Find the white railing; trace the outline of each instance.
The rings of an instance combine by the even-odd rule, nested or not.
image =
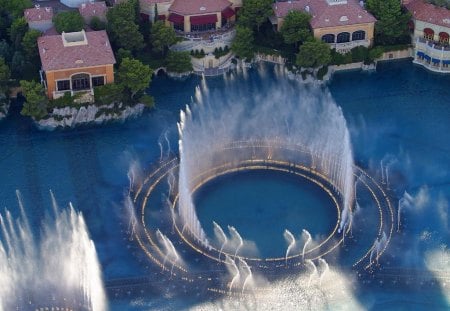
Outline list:
[[[331,48],[334,49],[339,52],[347,52],[356,47],[359,46],[369,47],[370,45],[370,41],[368,40],[357,40],[353,41],[340,43],[330,43]]]

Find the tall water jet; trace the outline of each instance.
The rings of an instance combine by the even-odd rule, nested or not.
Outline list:
[[[165,235],[160,232],[159,228],[156,232],[156,233],[159,243],[163,246],[165,255],[163,261],[162,265],[163,271],[165,268],[165,264],[167,260],[170,260],[171,264],[171,268],[170,272],[172,276],[174,265],[180,262],[180,257],[173,244],[169,238]]]
[[[0,225],[3,237],[0,243],[0,310],[31,309],[38,309],[44,307],[49,307],[48,302],[51,301],[52,307],[77,308],[99,311],[106,310],[106,298],[101,278],[101,272],[94,244],[90,238],[82,215],[74,210],[73,206],[69,203],[69,208],[61,211],[57,210],[57,203],[53,208],[57,211],[54,220],[48,219],[43,225],[41,239],[36,239],[27,224],[25,211],[19,192],[18,195],[19,205],[23,212],[23,216],[15,224],[10,213],[6,211],[5,216],[0,216]]]
[[[242,287],[242,292],[243,294],[248,284],[249,283],[251,282],[253,275],[250,267],[247,263],[246,261],[241,258],[239,258],[241,269],[243,270],[245,277]]]
[[[237,240],[237,245],[234,254],[234,258],[236,257],[238,252],[242,247],[244,243],[242,238],[236,229],[232,226],[228,226],[228,229],[233,241]]]
[[[306,238],[306,240],[303,247],[302,252],[302,258],[304,262],[305,258],[304,260],[305,255],[305,252],[307,247],[309,243],[311,243],[312,238],[310,234],[307,230],[303,229],[302,232],[302,236],[303,234]]]
[[[129,167],[127,174],[127,176],[129,180],[129,191],[130,193],[133,188],[134,187],[138,187],[140,186],[142,181],[141,174],[141,168],[140,163],[136,160],[132,160]]]
[[[308,287],[311,284],[312,278],[318,274],[317,268],[313,261],[309,259],[308,258],[305,262],[305,265],[310,272],[310,278],[309,276]]]
[[[283,234],[286,241],[287,241],[288,245],[286,252],[285,259],[285,263],[287,266],[287,261],[289,253],[295,246],[296,242],[295,238],[291,232],[289,230],[285,229],[284,234]]]
[[[255,96],[250,98],[244,95],[239,86],[231,86],[237,89],[227,90],[226,94],[215,91],[207,92],[205,87],[196,87],[196,103],[192,104],[189,112],[180,111],[180,119],[178,124],[180,161],[178,186],[179,196],[177,212],[180,217],[181,226],[200,244],[206,246],[209,242],[198,219],[192,196],[202,179],[219,167],[230,166],[252,158],[293,163],[313,168],[317,173],[325,176],[332,186],[340,195],[342,212],[338,229],[340,233],[348,222],[349,214],[353,205],[354,193],[353,159],[349,133],[342,111],[334,102],[330,94],[315,86],[303,88],[289,82],[281,83],[276,86],[264,85]],[[242,152],[232,152],[240,143],[244,143],[245,149],[240,147]],[[293,155],[293,150],[300,150],[298,155]]]
[[[319,268],[321,272],[320,271],[319,284],[321,285],[324,277],[329,270],[329,266],[325,259],[321,258],[319,258],[318,261]]]
[[[236,262],[227,255],[225,257],[225,264],[227,265],[227,269],[228,269],[232,276],[232,279],[229,286],[230,293],[235,283],[239,281],[240,277],[240,272],[238,267],[236,264]]]
[[[217,223],[213,221],[214,231],[215,235],[220,242],[221,244],[220,248],[219,253],[218,259],[220,260],[221,253],[228,242],[228,239],[222,228]]]
[[[138,223],[134,204],[130,195],[128,193],[125,197],[124,204],[127,216],[129,221],[128,223],[128,227],[127,232],[129,235],[130,239],[132,239],[136,232],[136,227]]]

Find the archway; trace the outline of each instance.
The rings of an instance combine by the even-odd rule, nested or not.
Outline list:
[[[346,32],[342,32],[337,35],[337,43],[342,43],[349,42],[350,40],[350,33]]]
[[[449,42],[449,34],[446,32],[440,32],[439,35],[439,42],[442,44],[448,44]]]
[[[363,40],[365,40],[365,31],[361,30],[359,30],[352,33],[352,41]]]
[[[425,28],[423,31],[424,35],[424,39],[429,40],[434,40],[434,32],[433,30],[429,28]]]
[[[76,74],[71,77],[72,83],[72,89],[73,91],[90,89],[90,75],[86,73],[81,73],[83,74]]]
[[[323,35],[321,39],[322,39],[323,42],[330,43],[334,43],[335,41],[335,35],[333,34],[327,34]]]

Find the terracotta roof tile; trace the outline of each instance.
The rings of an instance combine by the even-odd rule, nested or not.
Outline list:
[[[102,17],[106,17],[107,7],[104,1],[102,2],[91,2],[80,4],[79,11],[82,17],[89,18],[95,16]]]
[[[28,23],[30,22],[47,21],[51,21],[53,17],[53,8],[51,7],[43,7],[37,6],[34,8],[32,8],[24,10],[24,16]]]
[[[405,5],[405,6],[412,15],[414,19],[445,27],[450,28],[450,10],[443,7],[439,7],[432,4],[427,3],[422,0],[414,0]]]
[[[148,5],[156,3],[168,3],[174,1],[172,0],[139,0],[141,4],[141,6],[146,4]]]
[[[169,9],[169,11],[182,15],[199,15],[211,13],[220,12],[233,4],[227,0],[175,0]]]
[[[301,10],[305,11],[307,6],[309,7],[309,12],[312,16],[311,22],[311,26],[313,29],[320,28],[332,27],[376,22],[376,19],[372,15],[362,8],[356,0],[347,0],[347,3],[329,5],[326,0],[295,0],[297,1],[277,2],[274,5],[274,10],[277,17],[285,17],[290,10]]]
[[[43,70],[46,71],[95,66],[113,64],[116,62],[110,44],[108,37],[105,31],[93,31],[85,33],[87,41],[87,45],[64,46],[63,42],[62,35],[52,35],[40,37],[38,39],[38,46]]]

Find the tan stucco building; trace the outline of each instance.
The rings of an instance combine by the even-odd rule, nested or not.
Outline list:
[[[281,29],[285,17],[289,12],[294,10],[308,12],[311,16],[310,24],[315,38],[322,40],[328,43],[339,52],[347,52],[357,46],[364,46],[368,47],[373,44],[374,36],[374,27],[376,20],[372,15],[365,10],[362,4],[355,0],[298,0],[294,1],[288,1],[276,2],[273,4],[274,16],[270,21],[277,26],[277,30]]]
[[[167,26],[171,26],[175,29],[184,33],[195,32],[199,32],[219,29],[235,21],[236,12],[242,5],[242,0],[234,0],[230,1],[226,0],[140,0],[141,14],[148,16],[148,19],[153,22],[155,19],[155,11],[158,15],[157,20],[161,20],[165,22]]]
[[[83,30],[79,32],[67,33],[60,35],[41,36],[38,40],[38,45],[42,68],[41,72],[42,80],[45,86],[47,95],[50,99],[54,99],[63,96],[66,92],[70,92],[72,96],[77,93],[91,93],[93,96],[93,87],[115,82],[113,67],[115,60],[106,31],[96,31],[86,32]]]

